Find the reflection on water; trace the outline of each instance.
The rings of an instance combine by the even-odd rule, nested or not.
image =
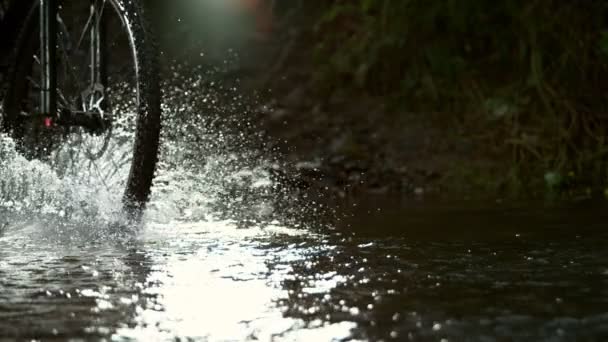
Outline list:
[[[238,228],[232,221],[149,223],[138,233],[122,239],[88,239],[89,235],[73,233],[95,227],[63,227],[79,238],[65,241],[43,239],[45,228],[31,223],[9,227],[0,239],[0,335],[19,338],[62,337],[106,337],[148,340],[187,338],[205,340],[285,340],[322,341],[352,339],[367,340],[505,340],[538,341],[604,340],[608,335],[608,233],[590,218],[599,208],[523,210],[495,209],[473,210],[414,205],[384,214],[355,216],[350,226],[317,234],[270,224],[262,227]],[[444,234],[455,229],[463,234]]]
[[[6,231],[0,242],[0,336],[21,338],[109,336],[142,340],[172,339],[178,337],[217,340],[234,340],[283,338],[301,340],[311,338],[324,340],[349,336],[354,324],[349,322],[334,324],[283,317],[284,309],[276,303],[289,295],[281,283],[291,270],[288,266],[270,273],[268,265],[278,258],[284,260],[306,259],[307,249],[292,250],[272,245],[277,241],[298,238],[303,232],[272,225],[261,228],[238,229],[229,221],[190,224],[150,225],[136,236],[118,242],[114,239],[97,241],[68,240],[64,242],[38,238],[45,228],[35,224],[13,227]],[[71,227],[70,229],[95,229],[95,227]]]
[[[284,318],[281,308],[275,302],[287,296],[280,284],[288,269],[269,275],[267,264],[284,253],[278,250],[265,250],[260,248],[267,241],[297,236],[301,232],[270,226],[263,229],[237,229],[228,222],[214,222],[174,227],[156,227],[145,237],[143,243],[153,246],[156,251],[148,255],[159,268],[151,272],[147,277],[152,286],[143,289],[143,293],[156,298],[153,304],[138,311],[135,326],[117,330],[117,335],[146,340],[160,336],[168,337],[201,338],[215,340],[244,340],[249,339],[268,340],[275,336],[283,336],[296,329],[306,327],[302,320]],[[348,336],[351,325],[339,325],[347,329],[331,328],[332,335],[323,335],[329,325],[319,324],[307,333],[313,332],[323,339]],[[291,258],[302,258],[296,253],[288,253]]]

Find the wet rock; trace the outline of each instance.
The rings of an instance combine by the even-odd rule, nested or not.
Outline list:
[[[342,155],[335,155],[330,158],[329,162],[330,166],[331,164],[335,165],[338,164],[342,164],[346,158],[346,156]]]
[[[279,108],[269,112],[269,116],[270,120],[277,121],[284,119],[290,112],[287,110],[283,108]]]
[[[352,135],[348,134],[344,134],[340,136],[339,136],[332,141],[329,147],[329,150],[333,153],[340,153],[344,151],[353,143],[352,140]]]
[[[371,194],[379,195],[383,195],[389,193],[389,191],[390,187],[387,185],[383,186],[379,186],[371,187],[367,191]]]
[[[315,160],[313,161],[303,161],[296,163],[296,168],[299,170],[313,170],[318,169],[322,166],[320,160]]]
[[[305,108],[309,106],[309,102],[306,87],[301,86],[293,89],[281,102],[282,105],[288,108],[299,109]]]

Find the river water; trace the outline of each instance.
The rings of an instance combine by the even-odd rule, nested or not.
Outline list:
[[[408,202],[379,210],[369,207],[341,223],[342,227],[291,228],[276,224],[242,227],[230,220],[147,222],[135,232],[123,234],[112,228],[77,223],[69,224],[2,211],[6,226],[0,240],[0,337],[25,339],[106,338],[114,340],[194,340],[225,341],[245,340],[308,341],[361,340],[480,341],[600,341],[608,338],[608,253],[602,206],[574,205],[520,209],[499,205],[473,210],[470,206]]]
[[[192,115],[192,108],[201,105],[183,100],[188,88],[166,93],[168,114],[159,169],[151,202],[141,226],[125,226],[117,215],[116,193],[93,193],[68,187],[39,164],[11,154],[10,144],[0,145],[0,334],[0,340],[67,340],[340,341],[344,340],[485,341],[608,341],[608,258],[605,202],[512,205],[501,203],[456,202],[451,203],[371,197],[364,203],[325,206],[299,190],[282,185],[272,174],[284,166],[247,133],[248,125],[227,121],[237,131],[227,129],[217,122],[201,124],[206,116]],[[216,98],[190,98],[215,104]],[[200,86],[194,79],[182,83]]]

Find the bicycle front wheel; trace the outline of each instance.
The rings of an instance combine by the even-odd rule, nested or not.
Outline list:
[[[17,42],[8,76],[10,87],[6,93],[4,104],[3,130],[11,135],[16,142],[20,152],[29,158],[41,160],[72,186],[87,192],[100,192],[121,196],[125,207],[130,210],[141,210],[149,197],[158,155],[161,114],[158,57],[142,5],[136,0],[65,0],[58,4],[55,66],[57,90],[56,105],[58,115],[41,115],[44,83],[42,59],[40,25],[40,1],[33,1]]]

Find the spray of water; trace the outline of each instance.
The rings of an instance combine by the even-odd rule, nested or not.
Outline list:
[[[238,80],[220,82],[221,71],[173,67],[164,87],[162,147],[151,199],[145,217],[146,222],[156,223],[231,220],[243,225],[276,224],[280,221],[297,222],[303,212],[312,207],[298,204],[299,194],[276,179],[276,173],[284,174],[285,166],[252,121],[250,115],[256,109],[256,102],[239,91]],[[7,135],[1,135],[0,141],[0,208],[19,214],[21,220],[25,219],[49,222],[46,226],[86,226],[89,230],[98,230],[121,220],[119,199],[122,194],[122,184],[97,186],[78,184],[70,174],[59,175],[56,170],[37,160],[28,160],[16,151],[15,144]]]

